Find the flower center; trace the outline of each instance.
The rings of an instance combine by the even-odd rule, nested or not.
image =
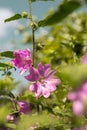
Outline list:
[[[46,81],[44,77],[40,77],[40,79],[39,80],[43,87],[44,85],[45,87]]]
[[[24,64],[28,64],[29,63],[29,59],[31,58],[28,57],[24,57],[23,62],[24,60]]]

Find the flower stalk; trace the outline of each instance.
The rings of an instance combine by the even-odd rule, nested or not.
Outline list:
[[[35,24],[32,17],[32,11],[31,4],[31,0],[28,0],[29,6],[29,14],[30,12],[29,16],[30,14],[29,18],[31,23],[30,26],[31,24],[32,34],[32,39],[33,47],[32,54],[33,66],[35,66],[35,48],[36,50],[35,43]]]

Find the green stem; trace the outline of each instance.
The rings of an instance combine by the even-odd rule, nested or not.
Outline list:
[[[30,17],[29,17],[31,21],[32,31],[32,37],[33,49],[32,54],[33,66],[35,66],[35,35],[34,22],[32,16],[32,11],[31,4],[31,0],[28,0],[29,5],[29,9]]]
[[[33,28],[32,31],[32,36],[33,48],[33,66],[35,66],[35,32]]]
[[[32,21],[32,11],[31,4],[31,0],[28,0],[29,5],[29,9],[30,17],[29,17]]]
[[[18,111],[16,100],[16,99],[12,93],[10,91],[10,94],[9,94],[12,100],[11,100],[13,104],[15,111]]]

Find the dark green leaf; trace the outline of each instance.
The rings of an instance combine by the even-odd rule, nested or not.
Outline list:
[[[1,52],[0,55],[4,57],[13,58],[14,58],[13,51],[4,51],[6,52]]]
[[[15,14],[15,15],[9,18],[5,19],[4,23],[5,22],[8,22],[20,19],[23,17],[19,14]]]
[[[81,3],[78,1],[73,0],[71,1],[63,2],[59,7],[57,11],[56,11],[52,14],[47,16],[45,19],[38,22],[38,25],[42,27],[42,26],[46,26],[58,23],[68,16],[68,15],[81,6]]]

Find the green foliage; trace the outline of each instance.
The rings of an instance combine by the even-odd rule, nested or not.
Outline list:
[[[4,79],[0,79],[0,95],[6,95],[7,94],[8,95],[11,91],[12,90],[13,90],[16,84],[13,79],[12,77],[8,76],[7,75]]]
[[[87,20],[87,14],[85,13],[77,13],[79,14],[73,13],[71,16],[67,17],[66,21],[63,23],[56,25],[52,26],[49,33],[46,36],[36,39],[36,42],[42,46],[42,48],[39,48],[37,52],[37,61],[39,58],[42,62],[46,63],[48,62],[54,66],[61,65],[73,64],[77,62],[79,62],[80,59],[79,58],[85,53],[87,44],[87,33],[86,35],[87,29],[87,24],[86,26]]]
[[[78,1],[75,1],[71,0],[69,1],[63,1],[56,11],[52,13],[52,14],[47,16],[44,20],[39,21],[38,24],[40,27],[51,25],[55,24],[60,22],[65,18],[71,13],[75,10],[79,8],[81,5],[82,4]]]
[[[53,118],[52,115],[49,115],[45,113],[43,115],[42,113],[39,115],[35,114],[37,115],[24,116],[24,114],[21,118],[20,124],[18,125],[17,130],[22,129],[20,130],[28,129],[26,128],[32,129],[29,127],[33,126],[31,127],[36,126],[36,128],[39,127],[47,128],[51,126],[52,127],[57,125],[55,124],[60,124],[58,122],[58,118],[54,116]]]
[[[86,79],[87,79],[87,73],[86,69],[87,71],[87,67],[81,64],[74,64],[76,65],[62,66],[63,67],[59,70],[59,74],[61,78],[61,79],[64,83],[66,80],[68,85],[69,83],[72,87],[73,85],[74,90],[78,85],[78,88],[80,84]]]
[[[6,124],[6,116],[9,112],[8,106],[3,106],[5,107],[1,107],[0,110],[0,126],[4,124],[5,122]]]

